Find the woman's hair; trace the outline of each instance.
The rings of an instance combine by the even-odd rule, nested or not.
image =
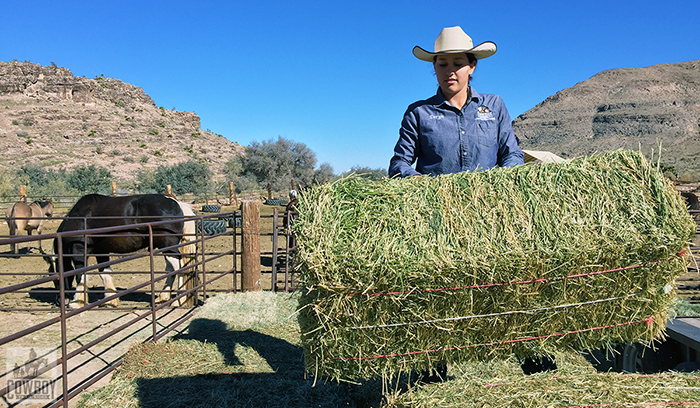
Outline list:
[[[473,62],[477,62],[477,60],[473,53],[465,53],[467,57],[469,64],[470,64]],[[433,58],[433,62],[436,62],[438,55],[435,55]]]
[[[478,61],[474,54],[470,53],[466,53],[467,58],[470,65],[473,63],[476,65],[477,61]],[[439,55],[435,55],[433,58],[433,63],[435,63],[438,56]],[[473,79],[473,78],[470,74],[469,79],[470,83]]]

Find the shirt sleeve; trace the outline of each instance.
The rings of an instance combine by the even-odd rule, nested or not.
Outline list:
[[[499,127],[500,131],[499,136],[498,165],[502,167],[513,167],[517,165],[524,164],[524,153],[520,148],[512,127],[512,122],[506,107],[500,97],[498,99],[500,103],[499,116]]]
[[[399,139],[396,144],[394,150],[394,156],[391,158],[388,172],[390,177],[398,176],[405,177],[421,174],[412,167],[417,157],[416,155],[419,150],[419,141],[418,132],[419,126],[415,111],[409,109],[404,115],[399,133]]]

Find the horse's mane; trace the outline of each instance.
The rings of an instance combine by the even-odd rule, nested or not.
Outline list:
[[[47,199],[49,200],[36,200],[31,204],[36,204],[40,206],[42,208],[46,207],[48,205],[53,203],[53,200],[51,199]]]

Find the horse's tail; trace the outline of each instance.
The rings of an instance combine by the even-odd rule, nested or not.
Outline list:
[[[187,242],[189,244],[180,247],[180,251],[182,255],[182,266],[183,268],[194,262],[197,250],[196,239],[196,225],[194,220],[184,221],[183,230],[183,234],[181,242],[183,243]]]
[[[15,210],[17,205],[16,203],[6,209],[6,220],[8,227],[10,231],[10,235],[14,235],[13,236],[17,234],[17,224],[15,218],[16,217]]]

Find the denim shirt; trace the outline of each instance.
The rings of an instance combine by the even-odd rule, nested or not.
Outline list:
[[[439,89],[436,95],[427,100],[419,101],[409,106],[403,118],[399,136],[389,168],[389,177],[397,175],[404,177],[419,174],[435,175],[471,171],[487,170],[497,166],[510,167],[524,163],[524,155],[513,132],[511,120],[504,103],[499,96],[491,94],[480,94],[470,87],[471,98],[464,107],[460,110],[447,102]],[[411,166],[415,163],[415,169]]]

